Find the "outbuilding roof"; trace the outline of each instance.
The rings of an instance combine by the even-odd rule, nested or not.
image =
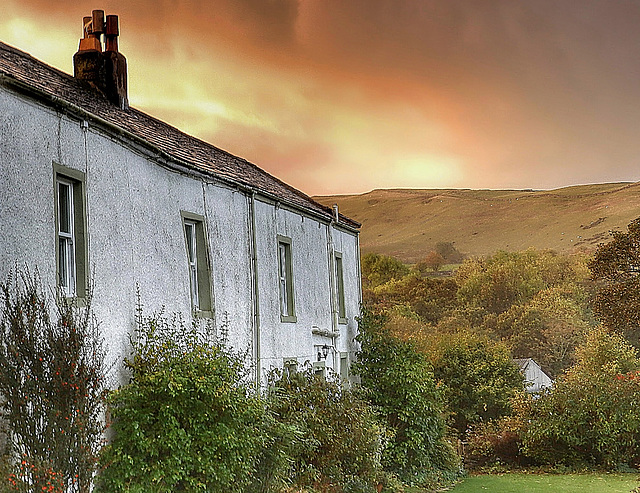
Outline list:
[[[134,108],[124,110],[113,104],[87,83],[48,65],[26,53],[0,41],[0,84],[7,86],[71,113],[77,113],[79,117],[93,120],[98,125],[110,127],[113,132],[136,140],[138,144],[159,152],[158,158],[165,160],[191,172],[204,174],[257,192],[271,198],[331,220],[335,217],[332,209],[316,202],[307,195],[266,172],[254,164],[195,137],[191,136],[168,124]],[[359,228],[360,224],[340,214],[339,223],[350,228]]]

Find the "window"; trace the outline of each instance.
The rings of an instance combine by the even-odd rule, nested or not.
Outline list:
[[[208,251],[203,217],[195,214],[182,212],[188,267],[192,309],[197,314],[203,316],[211,316],[212,307],[211,298],[210,269],[209,270]]]
[[[340,355],[340,375],[341,379],[345,381],[349,380],[349,354],[346,352],[341,352]]]
[[[291,239],[283,236],[278,236],[278,265],[279,287],[281,322],[296,322],[294,296],[291,245]]]
[[[326,371],[326,365],[325,361],[321,361],[317,362],[313,362],[312,365],[312,370],[315,376],[316,376],[322,379],[325,379],[327,374]]]
[[[343,269],[342,254],[337,252],[335,254],[335,270],[336,288],[337,300],[338,322],[343,324],[347,323],[346,315],[344,286]]]
[[[55,187],[55,204],[57,284],[65,297],[85,298],[88,284],[87,275],[87,255],[84,186],[84,174],[58,165],[54,165]]]

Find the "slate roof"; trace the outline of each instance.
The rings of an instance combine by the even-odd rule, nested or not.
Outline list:
[[[0,83],[20,88],[38,99],[43,99],[53,105],[78,107],[98,121],[103,120],[133,136],[141,142],[159,150],[178,163],[194,171],[217,177],[262,193],[268,196],[319,215],[329,220],[333,217],[333,210],[316,202],[308,196],[271,175],[252,163],[187,134],[170,125],[134,108],[123,110],[113,104],[86,83],[77,79],[38,60],[24,52],[0,42]],[[360,224],[340,214],[340,224],[359,229]]]

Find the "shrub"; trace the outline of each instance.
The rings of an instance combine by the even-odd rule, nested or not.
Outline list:
[[[375,485],[383,478],[380,460],[384,439],[384,431],[368,403],[354,390],[347,388],[336,378],[329,376],[326,380],[315,375],[310,367],[302,371],[292,373],[276,371],[272,374],[270,391],[269,406],[279,423],[297,429],[297,439],[293,444],[289,442],[288,452],[290,459],[288,478],[299,487],[312,487],[316,491],[355,492],[375,492]]]
[[[354,366],[355,373],[359,375],[369,400],[377,409],[387,428],[392,432],[393,436],[383,454],[382,462],[386,469],[396,474],[403,480],[410,483],[422,483],[437,478],[453,478],[458,471],[458,460],[452,448],[445,438],[445,425],[441,395],[436,386],[431,366],[423,355],[411,343],[397,340],[385,326],[385,318],[364,308],[359,323],[358,339],[361,344],[358,361]]]
[[[176,491],[243,492],[252,480],[259,452],[264,442],[264,405],[258,395],[252,392],[246,382],[243,357],[227,349],[210,344],[195,326],[187,327],[178,316],[169,321],[161,315],[147,318],[140,317],[133,342],[133,356],[124,361],[131,374],[131,381],[113,393],[110,399],[113,438],[101,456],[102,470],[97,482],[97,490],[108,492],[172,492]]]
[[[464,438],[469,427],[510,414],[511,410],[510,401],[517,393],[524,392],[523,376],[519,369],[513,362],[508,349],[504,344],[490,340],[486,337],[463,331],[453,334],[442,334],[431,338],[431,343],[427,349],[428,355],[434,367],[434,375],[442,387],[451,426],[457,431],[460,438]]]
[[[497,420],[481,423],[474,427],[468,436],[465,445],[465,466],[471,469],[489,466],[502,465],[510,467],[514,466],[527,465],[527,461],[521,453],[521,426],[516,418],[510,416]]]
[[[585,344],[578,349],[578,363],[557,380],[552,390],[531,401],[528,408],[522,408],[523,422],[528,423],[523,439],[525,453],[540,463],[561,463],[567,465],[580,464],[614,469],[623,463],[634,467],[640,459],[640,408],[637,400],[640,393],[640,377],[638,361],[633,348],[618,334],[601,327],[588,334]]]
[[[91,311],[91,295],[86,300],[86,307],[78,309],[59,292],[54,307],[50,308],[50,300],[44,295],[38,276],[25,272],[9,278],[0,288],[2,303],[2,316],[0,322],[0,389],[2,414],[8,434],[10,481],[16,491],[51,491],[88,492],[95,471],[98,452],[102,444],[105,382],[104,350],[97,326]]]

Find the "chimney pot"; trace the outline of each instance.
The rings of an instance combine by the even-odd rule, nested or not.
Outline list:
[[[92,17],[88,16],[87,17],[83,17],[83,34],[84,38],[88,38],[90,33],[92,32]]]
[[[117,36],[120,34],[119,31],[118,15],[106,15],[106,27],[105,34],[108,36]]]
[[[119,33],[118,18],[116,15],[109,15],[106,17],[105,36],[105,52],[118,52],[118,37]]]
[[[104,31],[105,16],[103,10],[92,10],[92,23],[93,27],[92,32],[97,35],[100,36]]]

